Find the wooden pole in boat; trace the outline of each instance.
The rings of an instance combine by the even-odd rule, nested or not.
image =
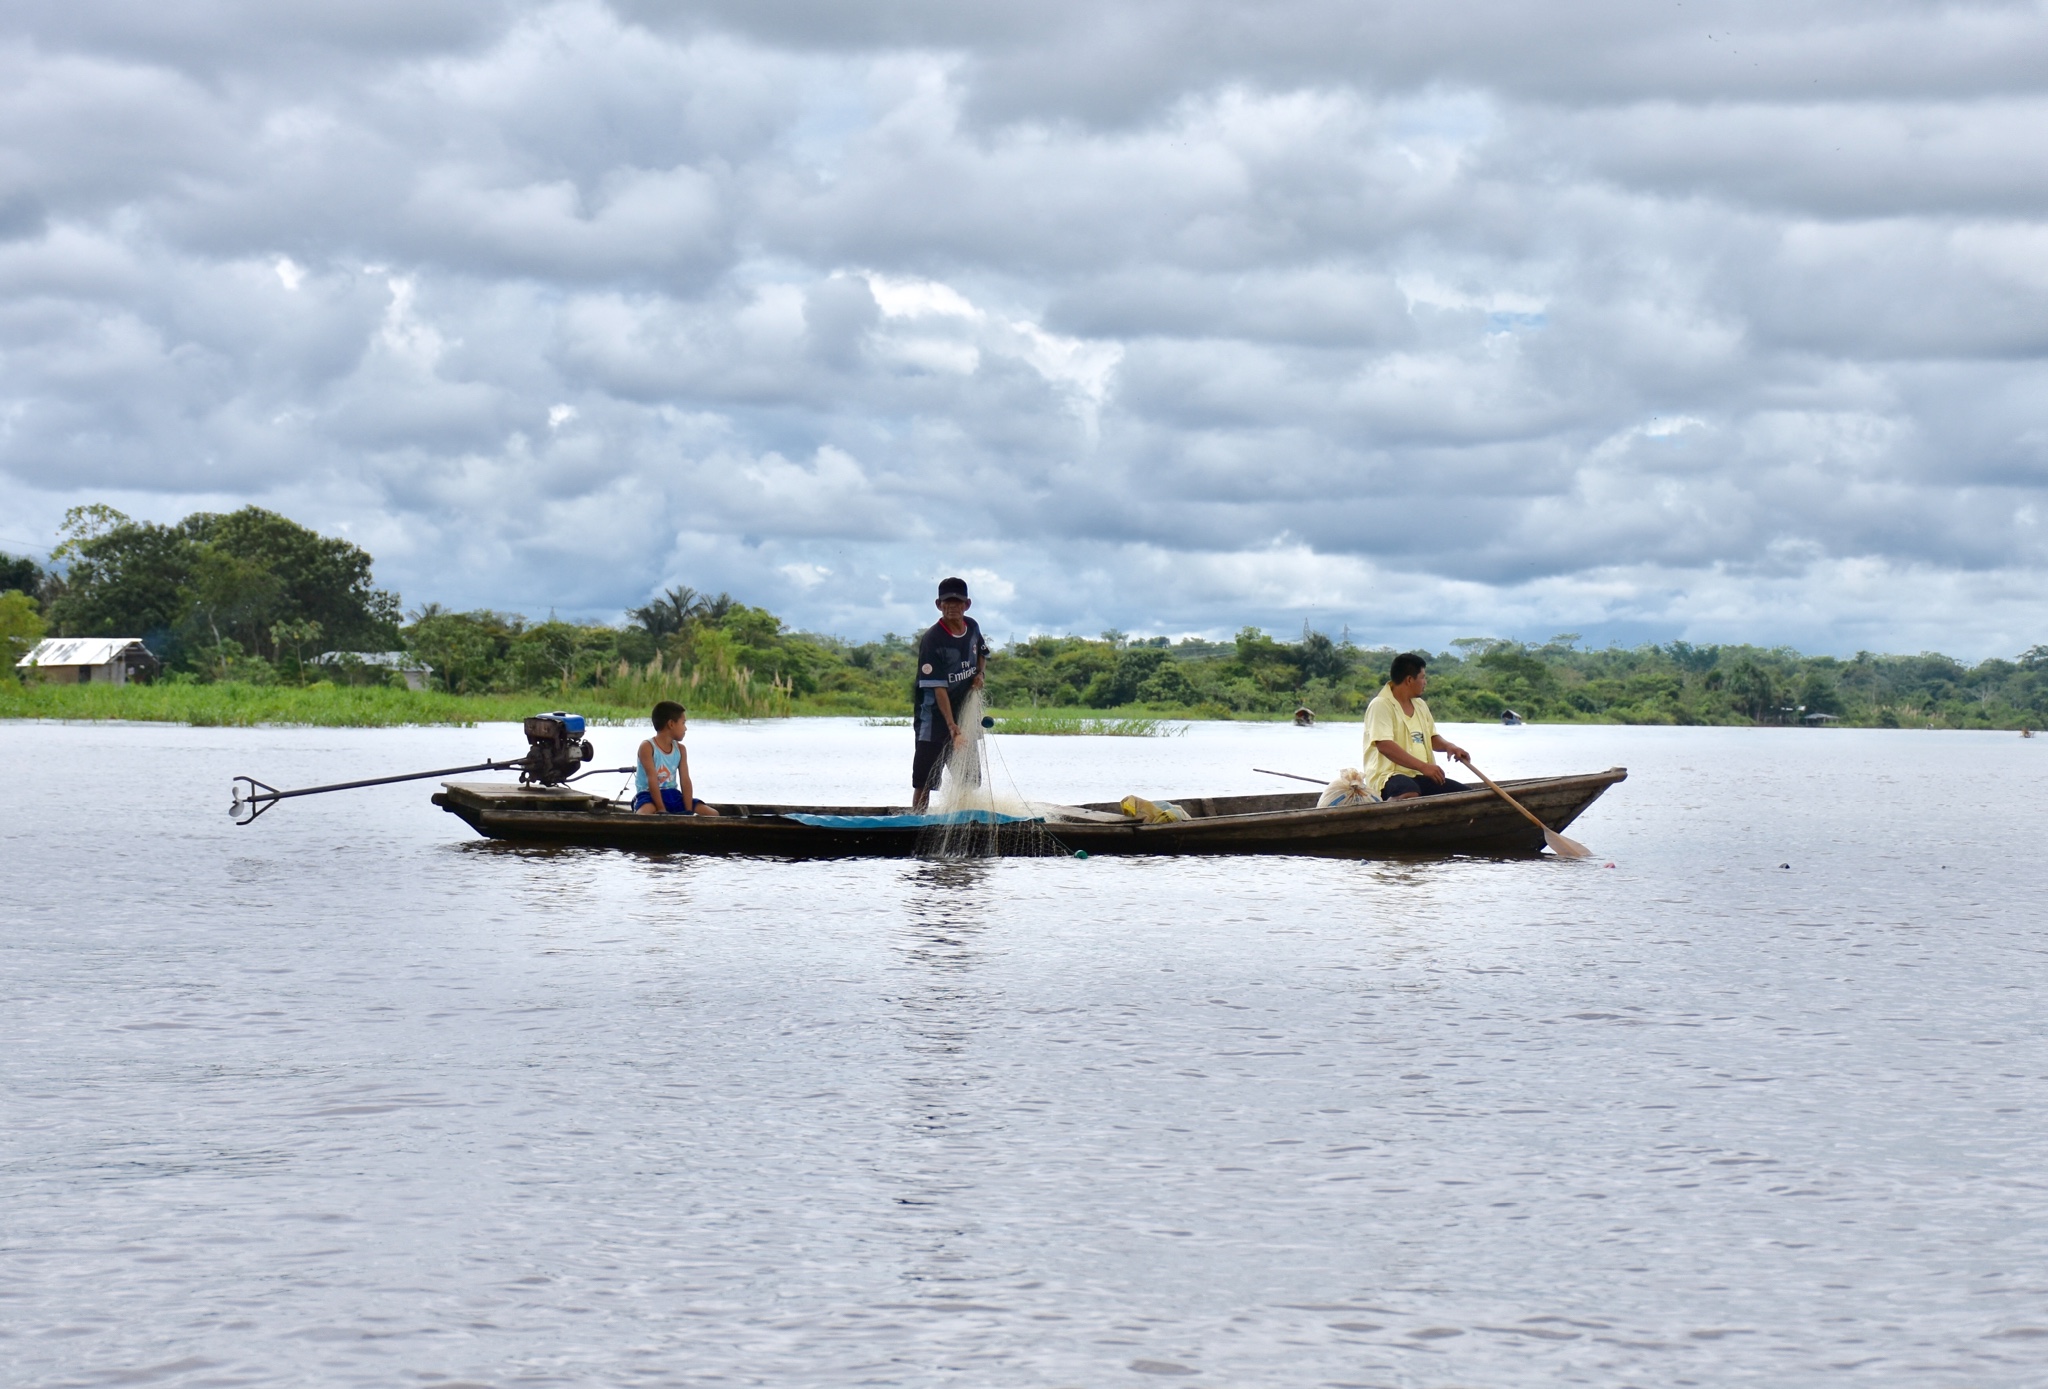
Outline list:
[[[1577,859],[1591,857],[1591,851],[1583,845],[1555,831],[1513,797],[1466,757],[1463,764],[1478,776],[1500,797],[1540,829],[1549,848],[1562,857]]]

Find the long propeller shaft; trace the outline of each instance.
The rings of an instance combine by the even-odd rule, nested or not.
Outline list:
[[[490,761],[457,767],[286,790],[280,790],[246,775],[233,778],[230,813],[238,817],[237,824],[248,824],[279,801],[295,797],[473,772],[517,769],[524,765],[524,759]]]

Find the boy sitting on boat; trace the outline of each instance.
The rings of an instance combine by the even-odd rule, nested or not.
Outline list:
[[[1467,785],[1446,779],[1433,754],[1439,750],[1460,761],[1470,761],[1465,750],[1438,735],[1430,709],[1422,697],[1427,681],[1425,656],[1405,652],[1392,660],[1388,682],[1368,705],[1365,718],[1365,779],[1381,800],[1401,800],[1471,789]]]
[[[651,714],[655,736],[641,743],[636,757],[635,774],[636,793],[632,807],[635,814],[688,814],[715,816],[720,812],[694,797],[683,741],[686,730],[686,709],[674,701],[661,701],[654,706]]]

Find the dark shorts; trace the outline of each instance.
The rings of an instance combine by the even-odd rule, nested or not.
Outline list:
[[[947,755],[952,748],[949,739],[916,740],[913,759],[912,776],[913,789],[922,791],[936,789]]]
[[[1431,778],[1420,776],[1396,775],[1389,778],[1380,792],[1382,800],[1392,800],[1404,794],[1415,793],[1425,797],[1473,789],[1467,785],[1447,778],[1440,784]]]
[[[686,811],[681,793],[671,788],[664,788],[661,793],[664,807],[670,814],[694,813],[695,809],[703,804],[700,799],[693,798],[688,811]],[[631,808],[636,812],[641,808],[652,803],[651,794],[644,791],[636,794]]]

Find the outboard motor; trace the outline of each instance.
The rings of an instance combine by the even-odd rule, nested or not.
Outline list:
[[[561,784],[580,772],[584,764],[595,758],[592,744],[584,738],[586,722],[583,716],[560,711],[525,718],[523,726],[529,745],[528,753],[521,763],[520,783],[536,783],[549,786]]]
[[[523,728],[529,745],[525,756],[512,760],[495,760],[462,766],[283,791],[250,777],[235,777],[232,782],[230,810],[240,824],[248,824],[279,801],[294,797],[479,771],[519,771],[521,784],[534,783],[551,787],[599,773],[583,769],[594,757],[593,745],[585,739],[586,721],[582,715],[556,711],[524,719]],[[630,773],[633,767],[608,769],[620,773]]]

